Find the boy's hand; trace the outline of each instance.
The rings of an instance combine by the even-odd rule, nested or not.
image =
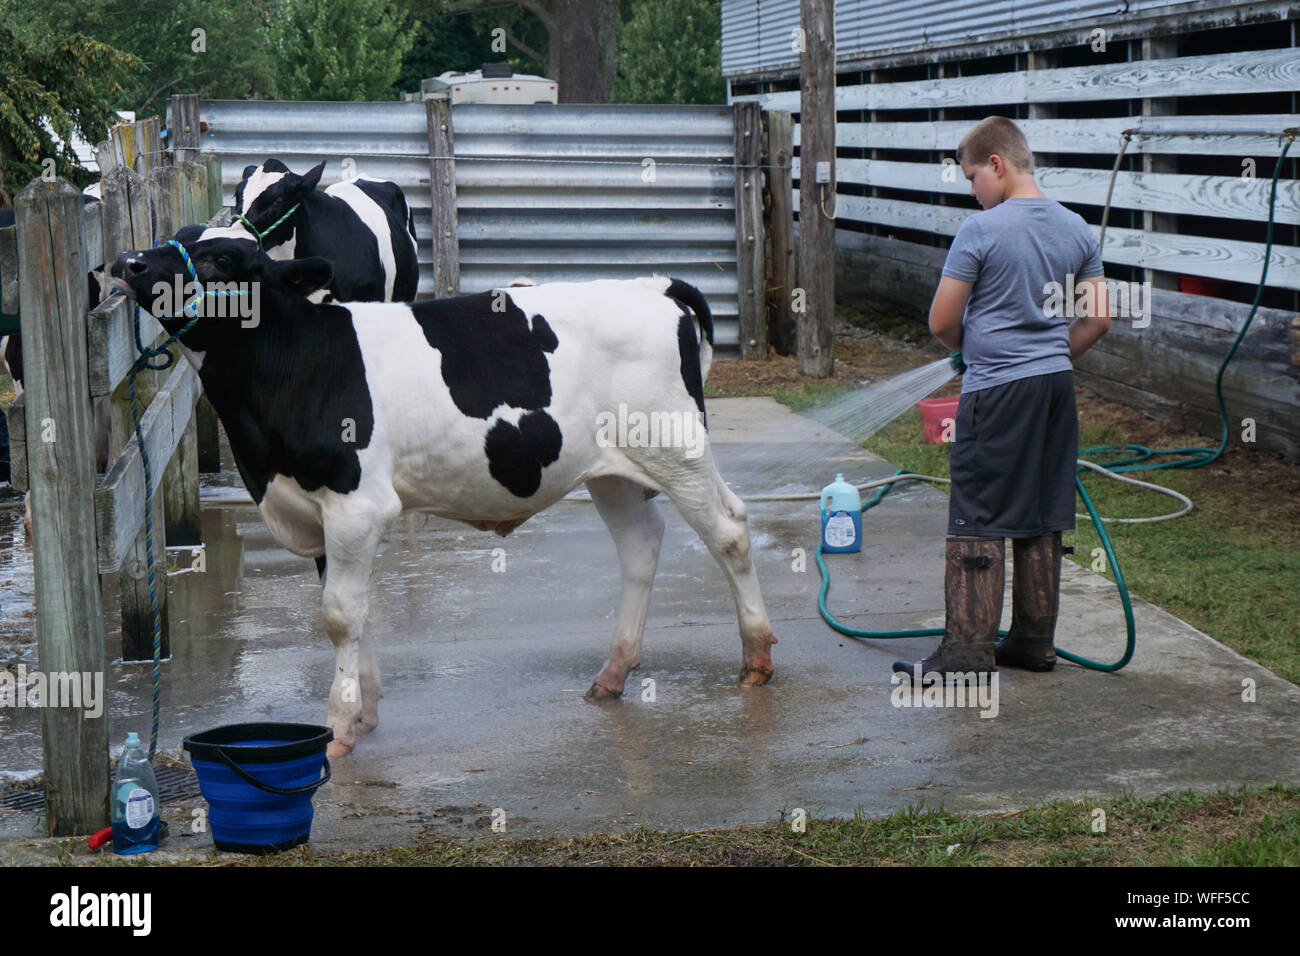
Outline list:
[[[1075,360],[1099,340],[1110,329],[1111,319],[1105,275],[1091,278],[1077,280],[1076,289],[1086,285],[1093,285],[1092,296],[1093,310],[1088,314],[1080,314],[1070,325],[1068,329],[1071,361]]]
[[[942,276],[933,300],[929,315],[929,329],[944,346],[952,350],[960,350],[962,342],[962,321],[967,303],[973,287],[973,282],[962,281],[948,276]]]

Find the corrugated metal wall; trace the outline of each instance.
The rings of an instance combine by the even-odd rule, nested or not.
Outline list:
[[[733,349],[738,341],[732,118],[728,107],[600,105],[455,106],[454,110],[462,292],[473,292],[501,286],[523,274],[540,283],[667,273],[697,285],[707,298],[717,321],[718,345]],[[344,178],[344,161],[351,158],[355,175],[392,180],[402,187],[415,213],[421,268],[420,295],[433,294],[428,154],[424,104],[406,102],[342,103],[325,102],[203,101],[199,111],[211,128],[202,149],[221,156],[226,202],[230,202],[244,167],[274,155],[298,172],[326,158],[323,186]]]
[[[835,0],[836,59],[847,59],[978,40],[1014,33],[1068,27],[1070,23],[1145,12],[1176,5],[1174,0],[957,0]],[[792,45],[793,31],[799,24],[800,0],[722,0],[722,72],[726,77],[786,68],[797,71],[799,54]]]
[[[500,286],[522,273],[537,281],[629,277],[656,272],[674,275],[701,288],[719,321],[718,342],[733,347],[738,340],[732,117],[729,107],[546,105],[511,107],[470,105],[454,107],[462,290],[473,291]]]
[[[321,182],[322,188],[346,178],[345,160],[351,160],[352,175],[397,182],[414,211],[421,271],[420,295],[433,294],[429,167],[424,103],[397,102],[301,102],[213,100],[200,102],[200,117],[209,123],[209,133],[202,140],[201,150],[221,156],[224,201],[229,205],[244,168],[274,156],[300,174],[323,159],[328,161]]]

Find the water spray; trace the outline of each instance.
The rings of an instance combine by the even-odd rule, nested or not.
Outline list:
[[[915,406],[918,401],[927,397],[966,370],[959,351],[948,356],[890,378],[847,393],[807,412],[808,416],[857,442],[865,440]]]

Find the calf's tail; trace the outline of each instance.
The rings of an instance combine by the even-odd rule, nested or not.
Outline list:
[[[672,278],[664,294],[677,300],[694,314],[700,326],[702,337],[711,347],[713,344],[713,323],[710,309],[702,293],[695,287],[679,279]]]
[[[674,300],[694,314],[700,330],[700,364],[701,378],[706,380],[711,363],[714,336],[713,321],[710,309],[702,293],[695,287],[679,279],[671,278],[668,286],[664,294]]]

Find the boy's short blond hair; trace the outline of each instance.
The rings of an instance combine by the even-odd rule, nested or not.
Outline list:
[[[1010,119],[999,116],[990,116],[981,121],[965,134],[957,149],[956,158],[958,163],[985,166],[992,154],[997,154],[1023,172],[1034,172],[1034,159],[1026,138],[1018,126]]]

